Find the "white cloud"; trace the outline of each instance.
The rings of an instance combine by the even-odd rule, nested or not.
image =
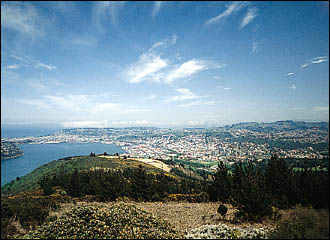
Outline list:
[[[17,72],[10,70],[4,69],[3,71],[1,68],[1,85],[16,84],[14,85],[19,84],[20,76]]]
[[[32,105],[35,106],[40,109],[48,109],[50,108],[49,104],[48,104],[44,101],[40,99],[17,99],[17,102],[28,105]]]
[[[158,14],[160,10],[162,2],[160,1],[156,1],[155,0],[154,5],[152,12],[152,18],[155,18]]]
[[[180,93],[180,95],[173,96],[168,98],[166,101],[167,102],[179,101],[193,99],[200,98],[200,96],[199,96],[194,93],[189,89],[185,88],[178,88],[180,89],[175,89],[176,92]]]
[[[13,54],[9,55],[14,58],[27,64],[29,64],[30,63],[32,59],[28,57],[23,57],[17,56]]]
[[[291,88],[294,92],[296,89],[296,88],[295,84],[293,84],[290,86],[288,87]]]
[[[189,77],[194,74],[208,68],[207,64],[203,61],[194,59],[191,60],[186,62],[182,64],[167,75],[164,82],[171,83],[177,79]]]
[[[305,110],[305,108],[297,107],[293,108],[294,111],[300,111]]]
[[[45,95],[38,99],[27,99],[17,101],[23,104],[32,105],[38,108],[46,108],[51,109],[61,115],[68,117],[78,115],[82,116],[86,118],[94,117],[100,119],[104,119],[122,116],[123,115],[132,116],[136,115],[143,114],[150,111],[149,109],[139,108],[139,107],[105,101],[105,98],[102,99],[100,95],[95,94],[89,95],[79,94],[63,95],[60,93],[53,95]]]
[[[142,126],[159,125],[159,123],[155,122],[150,122],[147,120],[128,120],[116,121],[100,120],[91,120],[87,121],[81,120],[83,121],[74,121],[62,122],[61,125],[66,128],[84,128],[93,127],[97,128],[114,127],[118,127],[137,126]]]
[[[61,123],[62,126],[66,128],[83,128],[94,127],[99,128],[108,127],[108,121],[106,120],[102,120],[98,121],[75,121],[65,122]]]
[[[221,86],[217,86],[217,88],[227,90],[231,90],[231,88],[230,87],[226,87],[223,85],[219,85]]]
[[[328,56],[318,56],[320,57],[316,57],[312,59],[311,58],[311,62],[314,64],[316,64],[328,61]]]
[[[257,53],[258,52],[260,48],[259,45],[261,43],[253,41],[252,44],[251,54],[252,53]]]
[[[178,38],[175,33],[171,38],[168,38],[156,43],[149,49],[147,53],[142,54],[139,58],[138,61],[126,68],[124,74],[125,77],[129,83],[139,83],[147,80],[159,83],[172,84],[175,80],[189,77],[196,73],[209,69],[218,69],[227,65],[225,64],[220,64],[210,61],[206,60],[194,59],[187,61],[179,65],[170,65],[170,61],[167,59],[162,59],[160,55],[153,50],[162,46],[167,47],[175,44]]]
[[[19,68],[19,66],[15,64],[13,65],[9,65],[8,64],[7,69],[15,69]]]
[[[329,106],[314,106],[313,109],[313,111],[320,112],[329,112]]]
[[[289,76],[295,74],[292,72],[290,72],[286,74]]]
[[[94,7],[92,11],[92,19],[93,19],[96,26],[100,31],[103,31],[104,29],[102,25],[102,22],[106,21],[109,16],[110,20],[113,26],[116,27],[118,26],[118,10],[124,6],[126,2],[120,1],[102,1],[100,2],[96,2]]]
[[[56,66],[44,64],[45,63],[39,63],[34,66],[37,68],[44,68],[51,71],[52,70],[58,69]]]
[[[160,77],[154,74],[159,71],[161,69],[167,66],[168,64],[166,59],[162,59],[161,57],[154,54],[142,54],[139,58],[139,60],[128,69],[128,73],[127,73],[129,78],[128,82],[131,83],[139,83],[145,80],[158,81],[159,78]]]
[[[179,37],[175,34],[173,34],[172,37],[172,45],[176,44],[176,42],[178,38]]]
[[[73,111],[84,111],[88,110],[89,104],[89,96],[87,95],[75,95],[57,96],[47,95],[43,97],[51,104],[55,107],[62,109]]]
[[[48,87],[43,83],[41,82],[43,81],[32,79],[34,80],[27,80],[26,82],[28,86],[40,92],[42,92],[48,90]]]
[[[5,28],[13,29],[19,32],[27,34],[31,36],[34,36],[40,33],[41,29],[39,22],[39,16],[36,9],[32,4],[28,2],[24,2],[6,3],[1,2],[1,26]]]
[[[240,26],[240,28],[243,28],[252,21],[253,21],[254,18],[257,17],[257,13],[258,9],[255,7],[251,8],[249,8],[245,16],[244,17]]]
[[[215,17],[212,18],[208,20],[204,23],[205,26],[208,25],[214,24],[226,18],[232,14],[236,13],[237,12],[249,4],[250,3],[246,2],[234,1],[236,2],[231,2],[227,4],[226,5],[226,10],[220,14]]]
[[[202,105],[216,105],[216,101],[195,101],[187,104],[183,104],[177,105],[180,107],[189,108],[193,106]],[[220,102],[219,100],[218,102]]]
[[[108,112],[120,110],[121,105],[116,103],[103,103],[95,105],[89,109],[91,110],[89,111],[96,112]]]
[[[162,46],[166,48],[170,46],[175,45],[178,38],[179,37],[175,34],[173,34],[171,38],[167,38],[161,41],[156,43],[149,49],[149,53],[153,52],[153,50],[157,48]]]
[[[156,95],[154,94],[150,94],[150,95],[142,100],[147,101],[148,101],[152,100],[156,98]]]
[[[306,63],[304,65],[303,63],[300,67],[301,69],[304,68],[305,68],[310,64]]]

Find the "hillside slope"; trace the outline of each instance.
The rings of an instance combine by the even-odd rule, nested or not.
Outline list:
[[[14,180],[8,183],[1,187],[1,193],[5,195],[11,195],[16,194],[23,191],[30,191],[35,189],[38,187],[38,183],[43,177],[48,176],[46,177],[54,176],[61,173],[65,174],[74,172],[75,168],[79,171],[88,171],[98,169],[110,169],[112,170],[130,168],[137,168],[140,164],[145,169],[147,173],[161,173],[163,170],[152,165],[130,158],[125,159],[122,157],[117,156],[117,157],[106,158],[102,156],[76,156],[74,157],[69,157],[53,161],[43,165],[36,169],[30,173],[23,176],[18,180]]]

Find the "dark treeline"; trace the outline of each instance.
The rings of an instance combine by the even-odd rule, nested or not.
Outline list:
[[[93,171],[77,171],[77,168],[73,173],[67,174],[61,174],[51,177],[44,177],[40,182],[40,186],[46,196],[54,193],[54,187],[59,186],[63,188],[67,194],[73,197],[81,197],[87,195],[94,195],[101,201],[113,201],[120,197],[127,197],[139,201],[163,201],[170,194],[183,193],[181,194],[196,193],[200,193],[208,188],[199,181],[174,177],[167,174],[159,174],[147,173],[145,169],[140,165],[138,168],[126,168],[122,170],[108,170],[106,171],[101,169]]]
[[[42,178],[40,185],[46,195],[53,194],[55,186],[61,186],[71,197],[80,197],[91,194],[101,201],[113,201],[120,197],[126,197],[139,201],[164,201],[171,194],[198,194],[207,191],[210,201],[219,201],[232,204],[239,209],[236,217],[256,221],[272,215],[274,207],[281,209],[289,208],[299,204],[312,207],[316,209],[329,208],[329,178],[328,171],[314,171],[308,168],[301,171],[293,171],[284,160],[273,155],[265,167],[257,166],[250,162],[244,165],[240,162],[235,164],[230,171],[222,162],[219,163],[217,172],[213,174],[211,181],[193,179],[178,171],[173,173],[177,174],[181,177],[174,177],[167,174],[159,174],[147,173],[141,165],[137,168],[128,168],[121,170],[115,170],[75,171],[69,174],[59,174],[55,176]]]
[[[237,216],[252,220],[259,220],[272,214],[272,206],[282,209],[286,209],[299,204],[317,209],[329,208],[329,171],[314,171],[310,169],[305,169],[302,171],[293,171],[284,160],[274,155],[268,162],[265,169],[257,166],[250,162],[244,165],[241,163],[235,163],[232,172],[221,162],[218,167],[217,171],[213,176],[213,180],[208,189],[209,196],[211,201],[220,201],[230,203],[237,207],[239,211]]]

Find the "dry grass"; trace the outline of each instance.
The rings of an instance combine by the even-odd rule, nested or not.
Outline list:
[[[220,202],[198,203],[176,202],[130,202],[139,208],[151,213],[155,216],[166,220],[174,226],[176,230],[182,233],[189,230],[205,225],[216,225],[220,223],[223,223],[229,226],[262,228],[266,226],[270,227],[274,224],[270,221],[265,221],[262,223],[249,223],[245,222],[241,223],[234,222],[234,217],[236,210],[231,204],[224,204],[228,209],[225,219],[217,212]],[[71,209],[75,205],[72,203],[66,203],[61,205],[60,211],[52,212],[49,214],[59,217],[65,212]],[[77,205],[85,204],[92,205],[98,205],[98,206],[111,204],[117,204],[120,202],[111,202],[107,203],[91,202],[87,203],[83,202],[78,202]]]
[[[153,159],[135,158],[127,158],[127,160],[133,160],[138,161],[151,165],[155,167],[163,170],[167,172],[170,172],[171,168],[170,166],[158,160]],[[114,160],[117,160],[121,158],[117,156],[111,156],[105,155],[107,156],[101,155],[97,156],[99,157],[106,158]]]
[[[160,202],[143,202],[141,203],[135,203],[138,207],[154,214],[155,216],[160,217],[166,220],[175,226],[178,231],[183,232],[199,227],[203,225],[207,225],[223,223],[229,226],[244,227],[248,226],[258,228],[272,225],[272,223],[268,221],[261,223],[234,223],[234,217],[236,210],[229,204],[224,204],[228,209],[225,219],[216,211],[221,203],[208,202],[210,203],[202,203],[168,202],[164,203]]]

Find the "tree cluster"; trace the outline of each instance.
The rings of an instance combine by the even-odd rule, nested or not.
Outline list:
[[[218,167],[217,171],[213,176],[213,180],[208,189],[209,196],[211,201],[219,201],[231,203],[239,209],[237,216],[250,220],[258,221],[272,214],[272,205],[280,209],[285,209],[300,204],[304,206],[311,206],[316,209],[329,208],[329,176],[328,171],[314,171],[310,169],[305,169],[302,171],[294,171],[288,167],[287,163],[282,159],[274,155],[268,162],[265,170],[262,169],[250,162],[244,165],[240,162],[234,164],[232,172],[221,162]]]
[[[139,201],[164,201],[169,194],[178,193],[199,193],[206,189],[199,181],[186,179],[179,179],[169,175],[163,174],[148,173],[140,164],[138,168],[126,168],[122,170],[106,170],[100,169],[92,171],[78,171],[76,168],[73,173],[65,174],[60,174],[50,177],[45,177],[38,183],[46,196],[54,193],[54,187],[61,186],[71,197],[81,197],[87,195],[94,195],[101,201],[113,201],[119,197],[127,197]]]

